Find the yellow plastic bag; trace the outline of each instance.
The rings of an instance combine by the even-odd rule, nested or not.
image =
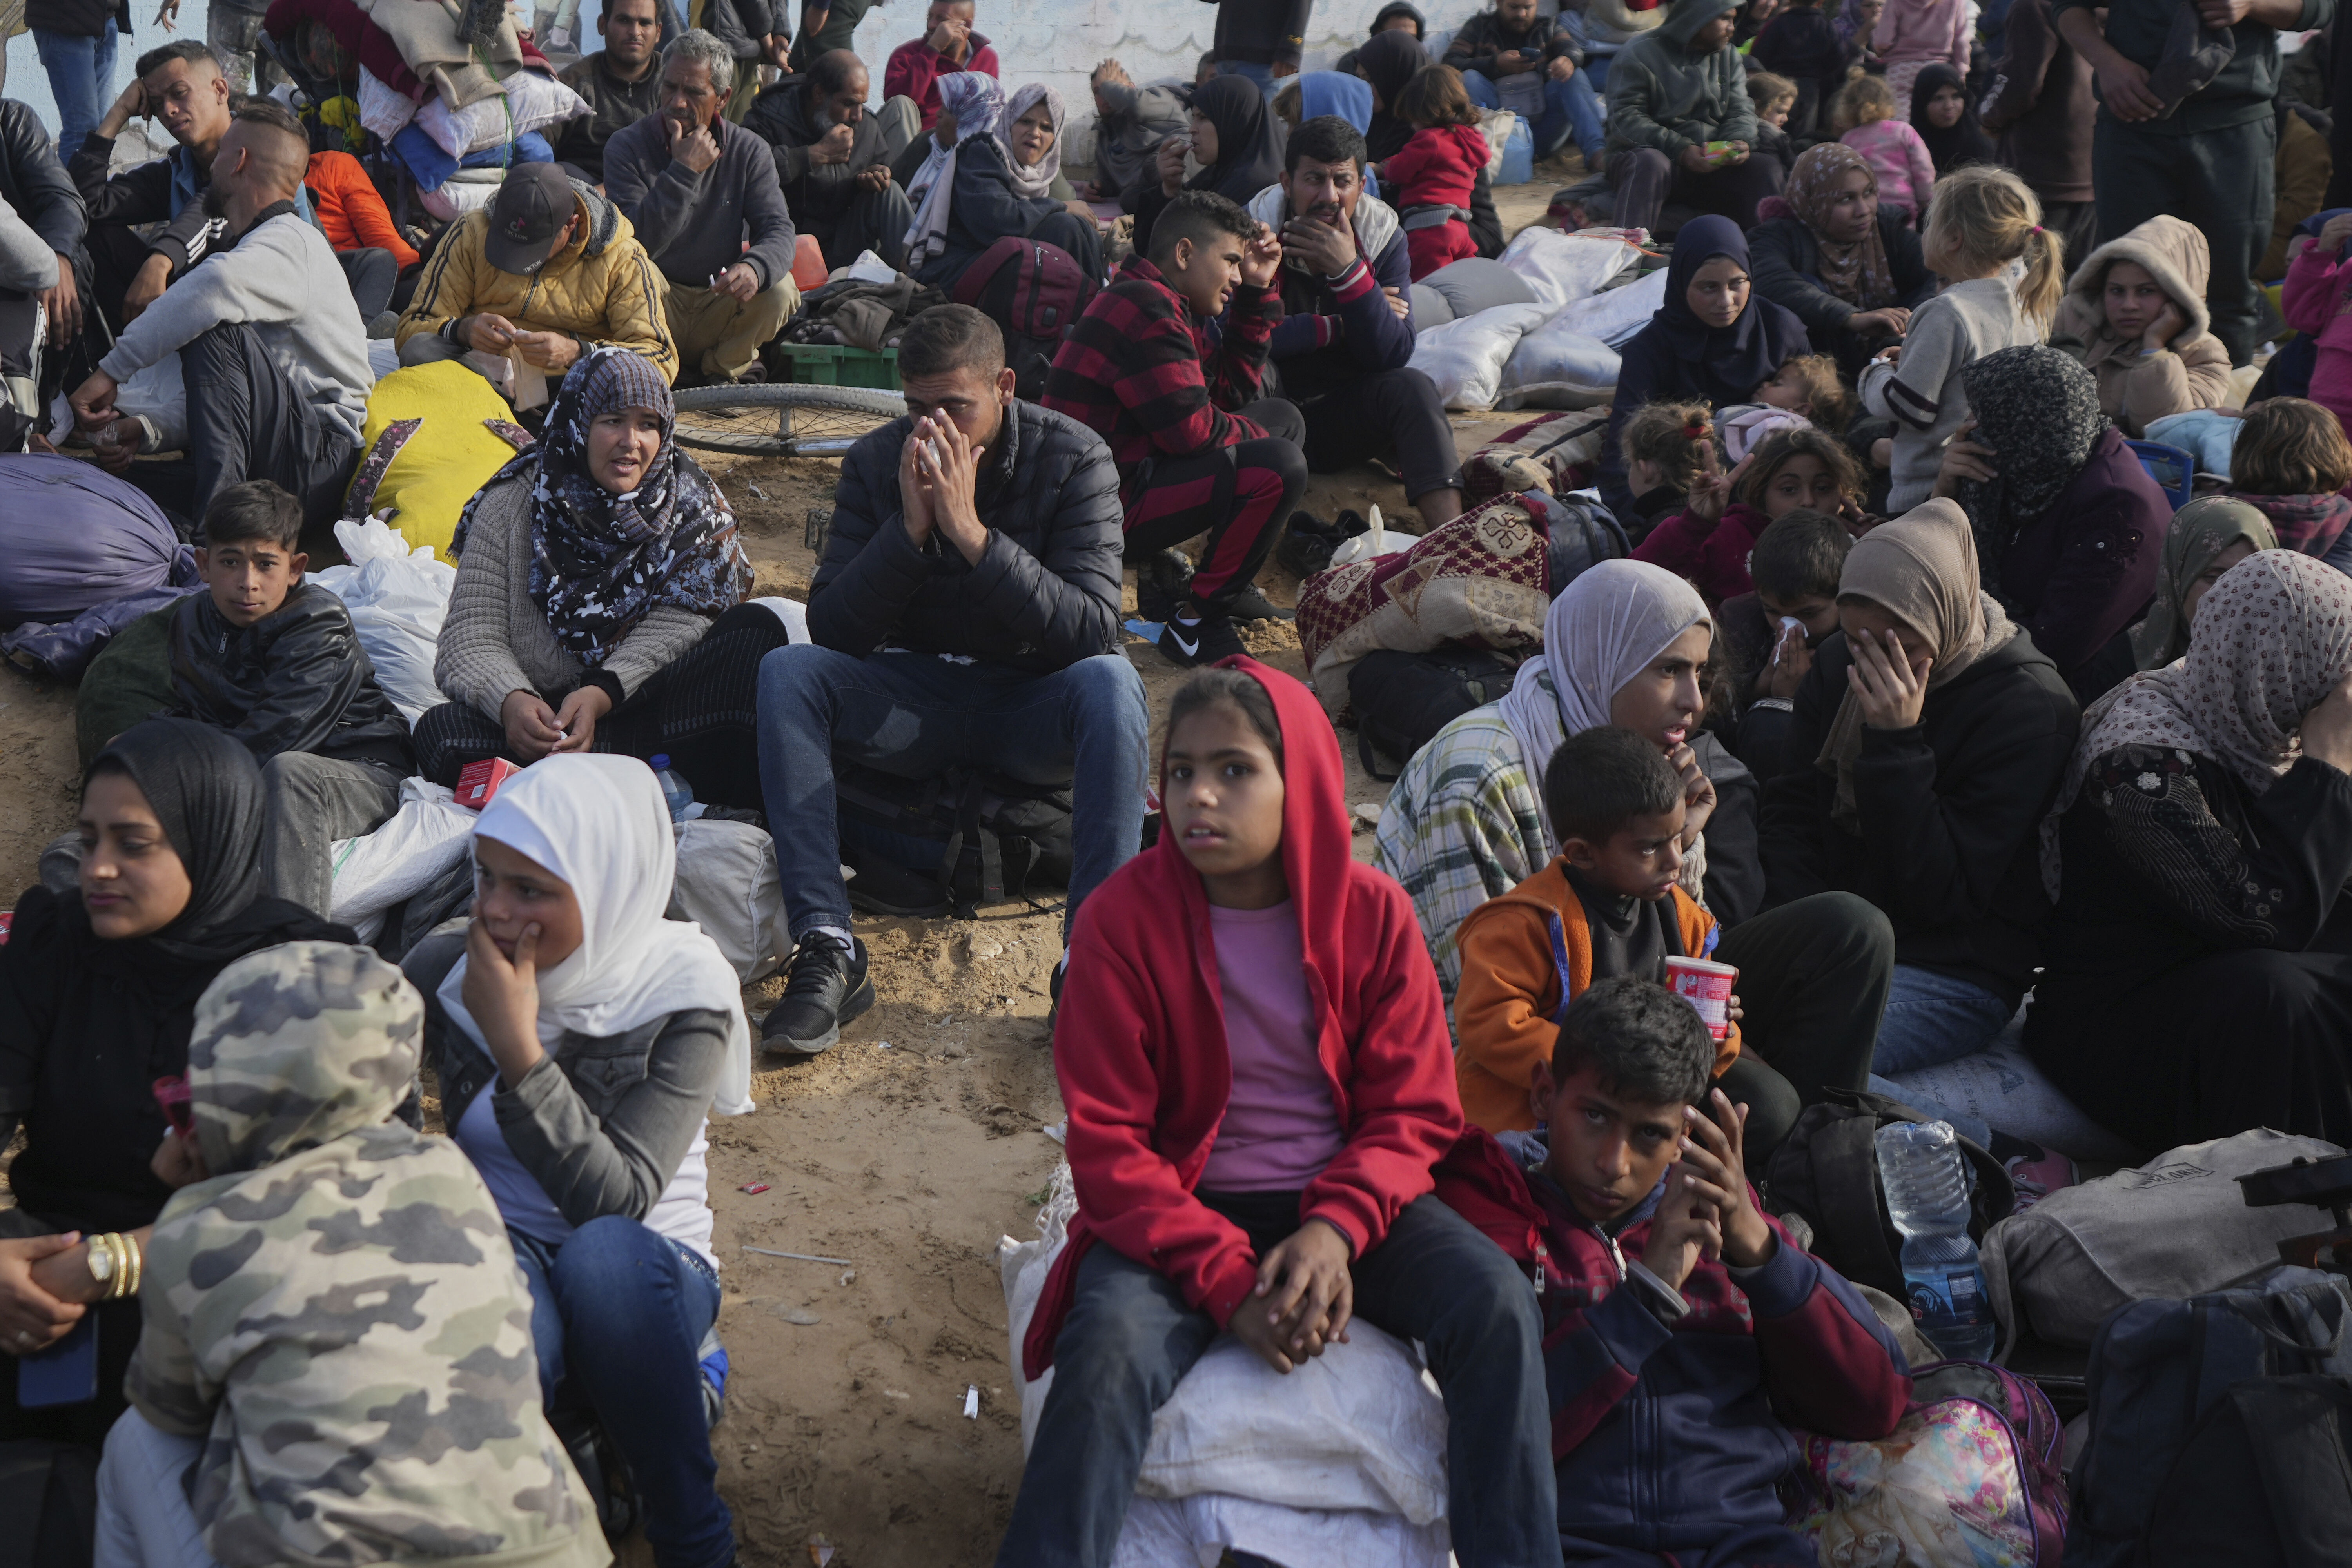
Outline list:
[[[369,396],[362,435],[364,452],[346,496],[346,518],[382,517],[413,546],[431,545],[440,559],[450,559],[449,542],[464,506],[499,468],[532,442],[529,434],[513,424],[510,408],[480,375],[460,362],[450,361],[399,369],[378,382]]]

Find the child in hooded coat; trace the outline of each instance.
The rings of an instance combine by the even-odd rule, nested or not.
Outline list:
[[[1399,1336],[1421,1341],[1447,1404],[1451,1544],[1463,1568],[1561,1563],[1536,1301],[1527,1281],[1486,1239],[1433,1196],[1433,1167],[1464,1129],[1442,999],[1408,897],[1388,876],[1351,859],[1341,759],[1330,724],[1305,686],[1243,657],[1196,675],[1172,702],[1160,787],[1168,815],[1159,840],[1090,896],[1075,927],[1055,1047],[1078,1208],[1022,1344],[1025,1379],[1055,1368],[999,1564],[1110,1563],[1159,1406],[1223,1327],[1284,1373],[1343,1331],[1351,1310]]]
[[[2070,340],[2097,381],[2101,411],[2133,438],[2142,437],[2148,424],[2173,414],[2222,407],[2231,385],[2230,352],[2210,331],[2205,299],[2210,256],[2204,234],[2180,218],[2159,216],[2095,250],[2074,273],[2053,320],[2053,341]]]

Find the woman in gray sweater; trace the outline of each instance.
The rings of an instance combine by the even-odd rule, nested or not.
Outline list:
[[[420,719],[414,736],[424,776],[449,786],[467,764],[496,755],[526,765],[550,754],[589,752],[667,757],[703,802],[756,809],[761,803],[752,725],[758,662],[786,639],[782,623],[763,606],[745,603],[753,577],[730,507],[713,481],[675,446],[671,388],[642,356],[607,347],[583,358],[564,379],[546,419],[544,440],[510,461],[468,503],[452,542],[459,570],[436,648],[436,680],[449,700]]]

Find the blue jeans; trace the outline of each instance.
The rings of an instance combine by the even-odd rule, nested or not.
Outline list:
[[[1351,1267],[1357,1315],[1401,1338],[1421,1340],[1447,1405],[1452,1547],[1462,1568],[1556,1568],[1561,1559],[1540,1310],[1527,1279],[1496,1246],[1434,1196],[1423,1196],[1399,1213],[1385,1238]],[[1218,1334],[1212,1319],[1192,1308],[1171,1279],[1097,1242],[1079,1264],[1073,1306],[1055,1342],[1055,1371],[1008,1530],[995,1560],[1000,1568],[1107,1568],[1133,1497],[1156,1411]],[[1296,1194],[1277,1224],[1251,1223],[1278,1194],[1230,1194],[1226,1215],[1243,1225],[1261,1254],[1297,1227]]]
[[[644,1506],[646,1535],[660,1568],[723,1568],[735,1555],[731,1514],[717,1494],[698,1351],[718,1313],[721,1287],[707,1260],[633,1219],[609,1215],[580,1226],[559,1248],[509,1232],[532,1301],[531,1328],[544,1399],[550,1405],[573,1374],[611,1441],[625,1461]]]
[[[840,868],[834,766],[836,758],[903,777],[927,778],[960,763],[1036,785],[1071,785],[1073,866],[1065,928],[1087,895],[1138,850],[1142,827],[1149,717],[1140,679],[1122,654],[1103,654],[1043,676],[992,663],[952,664],[929,654],[887,651],[863,658],[808,644],[794,644],[767,654],[759,670],[757,721],[761,778],[790,928],[795,942],[814,927],[848,928],[851,911]]]
[[[60,121],[58,153],[60,163],[69,163],[87,135],[98,126],[113,97],[112,79],[118,36],[117,24],[110,18],[100,37],[74,37],[42,31],[34,34],[37,55],[48,78]]]
[[[1884,1077],[1946,1064],[1985,1049],[2000,1034],[2013,1012],[2000,997],[1978,985],[1914,965],[1898,963],[1893,973],[1886,1005],[1873,1056],[1873,1090],[1905,1098],[1918,1110],[1951,1121],[1956,1130],[1981,1144],[1989,1140],[1990,1128],[1982,1119],[1950,1110],[1937,1103],[1908,1097]]]
[[[1216,68],[1218,74],[1242,76],[1257,84],[1269,99],[1276,89],[1271,64],[1234,60],[1218,61]]]
[[[1544,79],[1545,111],[1530,129],[1537,158],[1551,156],[1572,137],[1588,162],[1598,161],[1605,142],[1605,113],[1588,71],[1580,68],[1565,81]],[[1477,71],[1464,71],[1463,80],[1473,103],[1493,110],[1502,107],[1499,89],[1494,81]]]

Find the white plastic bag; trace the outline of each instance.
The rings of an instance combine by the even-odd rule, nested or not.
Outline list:
[[[1619,348],[1646,326],[1664,301],[1667,273],[1663,268],[1624,287],[1608,289],[1569,305],[1559,320],[1567,322],[1567,329],[1590,334],[1612,348]]]
[[[1558,316],[1521,338],[1503,369],[1497,408],[1540,407],[1580,409],[1611,402],[1620,373],[1620,355],[1606,344]]]
[[[1513,131],[1520,123],[1521,116],[1508,110],[1482,110],[1477,129],[1488,143],[1486,172],[1491,182],[1499,174],[1506,150]]]
[[[413,727],[425,710],[445,701],[433,678],[437,640],[457,573],[454,567],[436,560],[431,545],[411,549],[399,533],[382,521],[371,519],[362,521],[341,521],[335,526],[336,536],[353,564],[318,572],[313,579],[343,600],[381,686]]]
[[[416,116],[418,105],[404,94],[390,87],[362,66],[361,69],[358,100],[362,125],[387,143]]]
[[[332,872],[331,921],[355,927],[363,942],[373,940],[383,911],[435,882],[462,858],[478,814],[455,804],[452,790],[413,776],[402,783],[397,814],[365,837],[335,841],[330,850]]]
[[[1535,226],[1519,231],[1498,258],[1500,264],[1526,279],[1538,300],[1556,308],[1590,298],[1639,260],[1639,252],[1621,241],[1577,234]]]
[[[1541,324],[1555,307],[1538,304],[1496,307],[1418,335],[1410,363],[1431,377],[1446,408],[1480,412],[1493,407],[1499,394],[1503,368],[1522,335]]]
[[[834,269],[829,275],[828,281],[854,280],[886,285],[894,282],[900,274],[870,249],[862,251],[853,262],[845,267]]]
[[[694,922],[717,943],[745,985],[764,977],[780,966],[779,948],[790,949],[773,842],[765,830],[742,822],[695,818],[677,827],[676,871],[667,919]]]
[[[515,71],[499,83],[494,93],[454,112],[436,96],[429,98],[415,115],[415,122],[443,151],[455,159],[509,143],[522,135],[593,111],[575,90],[555,79],[527,69]]]

